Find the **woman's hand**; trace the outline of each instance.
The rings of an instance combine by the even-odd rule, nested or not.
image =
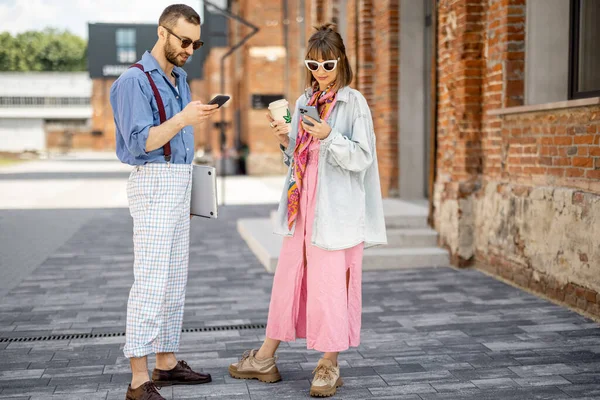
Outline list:
[[[287,148],[289,145],[289,133],[291,129],[290,124],[289,124],[282,120],[276,122],[272,117],[270,113],[267,113],[266,115],[269,122],[269,125],[273,133],[277,138],[283,147]]]
[[[320,140],[323,140],[327,138],[331,132],[332,128],[328,125],[329,124],[325,121],[318,122],[309,116],[304,116],[308,121],[314,124],[314,126],[309,126],[311,125],[306,124],[302,120],[302,125],[305,131],[312,135],[314,137]]]

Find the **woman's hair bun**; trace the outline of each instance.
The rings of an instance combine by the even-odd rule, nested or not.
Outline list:
[[[328,22],[314,28],[318,31],[330,31],[337,32],[337,25],[333,23],[329,22]]]

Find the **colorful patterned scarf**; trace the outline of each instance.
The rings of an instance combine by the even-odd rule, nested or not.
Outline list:
[[[293,167],[288,190],[288,226],[291,231],[294,222],[298,214],[300,201],[300,195],[301,187],[308,160],[309,146],[313,140],[318,140],[303,129],[302,124],[302,118],[299,118],[299,124],[293,161]],[[326,121],[332,111],[337,99],[337,93],[329,87],[323,91],[315,91],[308,102],[307,106],[313,106],[317,103],[321,121]]]

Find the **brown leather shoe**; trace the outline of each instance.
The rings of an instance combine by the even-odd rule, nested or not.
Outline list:
[[[160,370],[155,368],[152,374],[152,379],[155,384],[159,386],[184,385],[191,385],[208,383],[212,381],[210,374],[204,374],[193,371],[185,361],[181,360],[177,364],[172,370],[166,371]]]
[[[154,383],[150,381],[148,381],[136,389],[132,389],[130,384],[126,394],[126,400],[167,400],[160,395]]]

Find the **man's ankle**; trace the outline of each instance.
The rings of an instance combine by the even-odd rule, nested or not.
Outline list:
[[[177,361],[176,356],[172,353],[163,353],[161,354],[157,354],[156,361],[156,366],[155,364],[156,369],[164,371],[169,371],[173,369],[177,366]]]
[[[149,375],[145,377],[136,377],[132,379],[131,384],[131,388],[135,390],[136,389],[145,384],[145,383],[150,381]]]

